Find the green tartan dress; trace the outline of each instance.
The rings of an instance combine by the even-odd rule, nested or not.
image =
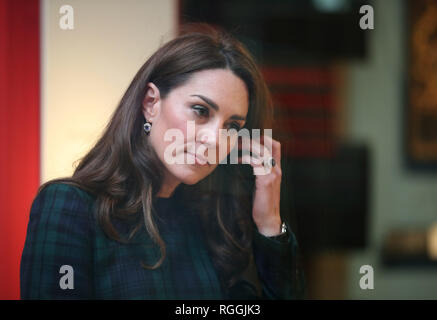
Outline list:
[[[302,298],[304,286],[304,277],[299,268],[295,268],[297,249],[297,241],[291,230],[285,240],[281,241],[263,236],[255,230],[253,242],[253,259],[258,280],[258,287],[250,281],[242,278],[232,289],[224,291],[220,285],[219,278],[208,252],[199,221],[194,214],[184,210],[171,198],[158,198],[154,200],[154,207],[158,215],[157,223],[159,231],[166,244],[166,257],[161,267],[153,270],[143,268],[141,262],[152,266],[160,256],[159,250],[148,235],[144,226],[128,243],[118,242],[107,237],[97,222],[93,214],[94,197],[82,189],[62,183],[54,183],[45,188],[35,197],[31,208],[25,244],[22,254],[20,269],[21,299],[197,299],[291,299]],[[70,266],[72,273],[72,282],[68,288],[61,285],[65,271],[61,272],[61,266]],[[125,223],[115,223],[116,229],[122,232],[130,230]]]

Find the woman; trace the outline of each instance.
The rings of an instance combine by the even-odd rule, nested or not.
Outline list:
[[[226,137],[228,144],[219,143],[221,130],[264,129],[270,126],[272,104],[267,87],[252,57],[240,43],[229,35],[205,25],[200,25],[203,29],[183,34],[159,48],[138,71],[98,142],[79,163],[72,177],[53,180],[42,185],[32,205],[26,241],[21,260],[21,297],[27,299],[163,299],[297,298],[301,296],[303,279],[296,267],[296,240],[291,230],[281,219],[279,210],[281,177],[280,144],[265,135],[263,144],[255,142],[239,160],[257,168],[268,166],[268,173],[254,176],[248,165],[224,164],[232,148],[237,148],[235,136]],[[175,130],[182,133],[182,140],[168,139],[168,133]],[[186,159],[183,163],[171,161],[178,158]]]

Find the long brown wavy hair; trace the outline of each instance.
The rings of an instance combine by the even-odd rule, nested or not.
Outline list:
[[[108,237],[115,240],[124,242],[129,240],[140,228],[145,227],[149,235],[160,249],[161,258],[153,265],[144,268],[159,268],[166,256],[165,244],[159,233],[154,217],[153,200],[161,187],[164,167],[151,147],[143,129],[144,117],[141,111],[147,83],[153,82],[160,91],[161,96],[164,100],[171,90],[183,84],[196,72],[209,69],[229,69],[246,84],[249,95],[249,105],[245,129],[259,129],[270,128],[272,117],[272,102],[270,94],[255,61],[246,48],[229,33],[204,23],[186,25],[179,36],[161,46],[144,64],[137,73],[128,88],[98,141],[80,161],[71,177],[55,179],[41,185],[38,192],[49,184],[61,182],[77,186],[90,193],[96,197],[95,214],[98,222]],[[184,198],[186,205],[197,211],[202,219],[209,248],[213,262],[218,271],[222,286],[229,288],[248,266],[250,260],[253,223],[251,219],[253,178],[249,166],[226,165],[218,165],[214,172],[194,186],[180,186],[186,191],[186,195],[201,194],[201,199],[190,200],[188,196]],[[122,238],[114,226],[113,219],[130,217],[141,212],[143,217],[132,231],[127,239]]]

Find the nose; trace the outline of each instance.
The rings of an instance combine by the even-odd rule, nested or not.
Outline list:
[[[199,126],[196,136],[197,143],[198,142],[204,145],[209,148],[216,147],[218,146],[218,141],[219,131],[221,128],[220,122],[219,124],[218,120],[217,122],[207,125]]]
[[[196,131],[196,145],[199,145],[200,149],[205,149],[201,151],[208,159],[209,163],[218,163],[219,155],[219,135],[220,131],[223,127],[223,124],[219,121],[215,121],[210,123],[199,126]]]

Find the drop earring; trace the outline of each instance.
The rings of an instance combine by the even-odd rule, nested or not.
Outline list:
[[[151,130],[152,124],[153,123],[151,123],[146,120],[146,122],[144,124],[144,130],[147,135],[149,135]]]

